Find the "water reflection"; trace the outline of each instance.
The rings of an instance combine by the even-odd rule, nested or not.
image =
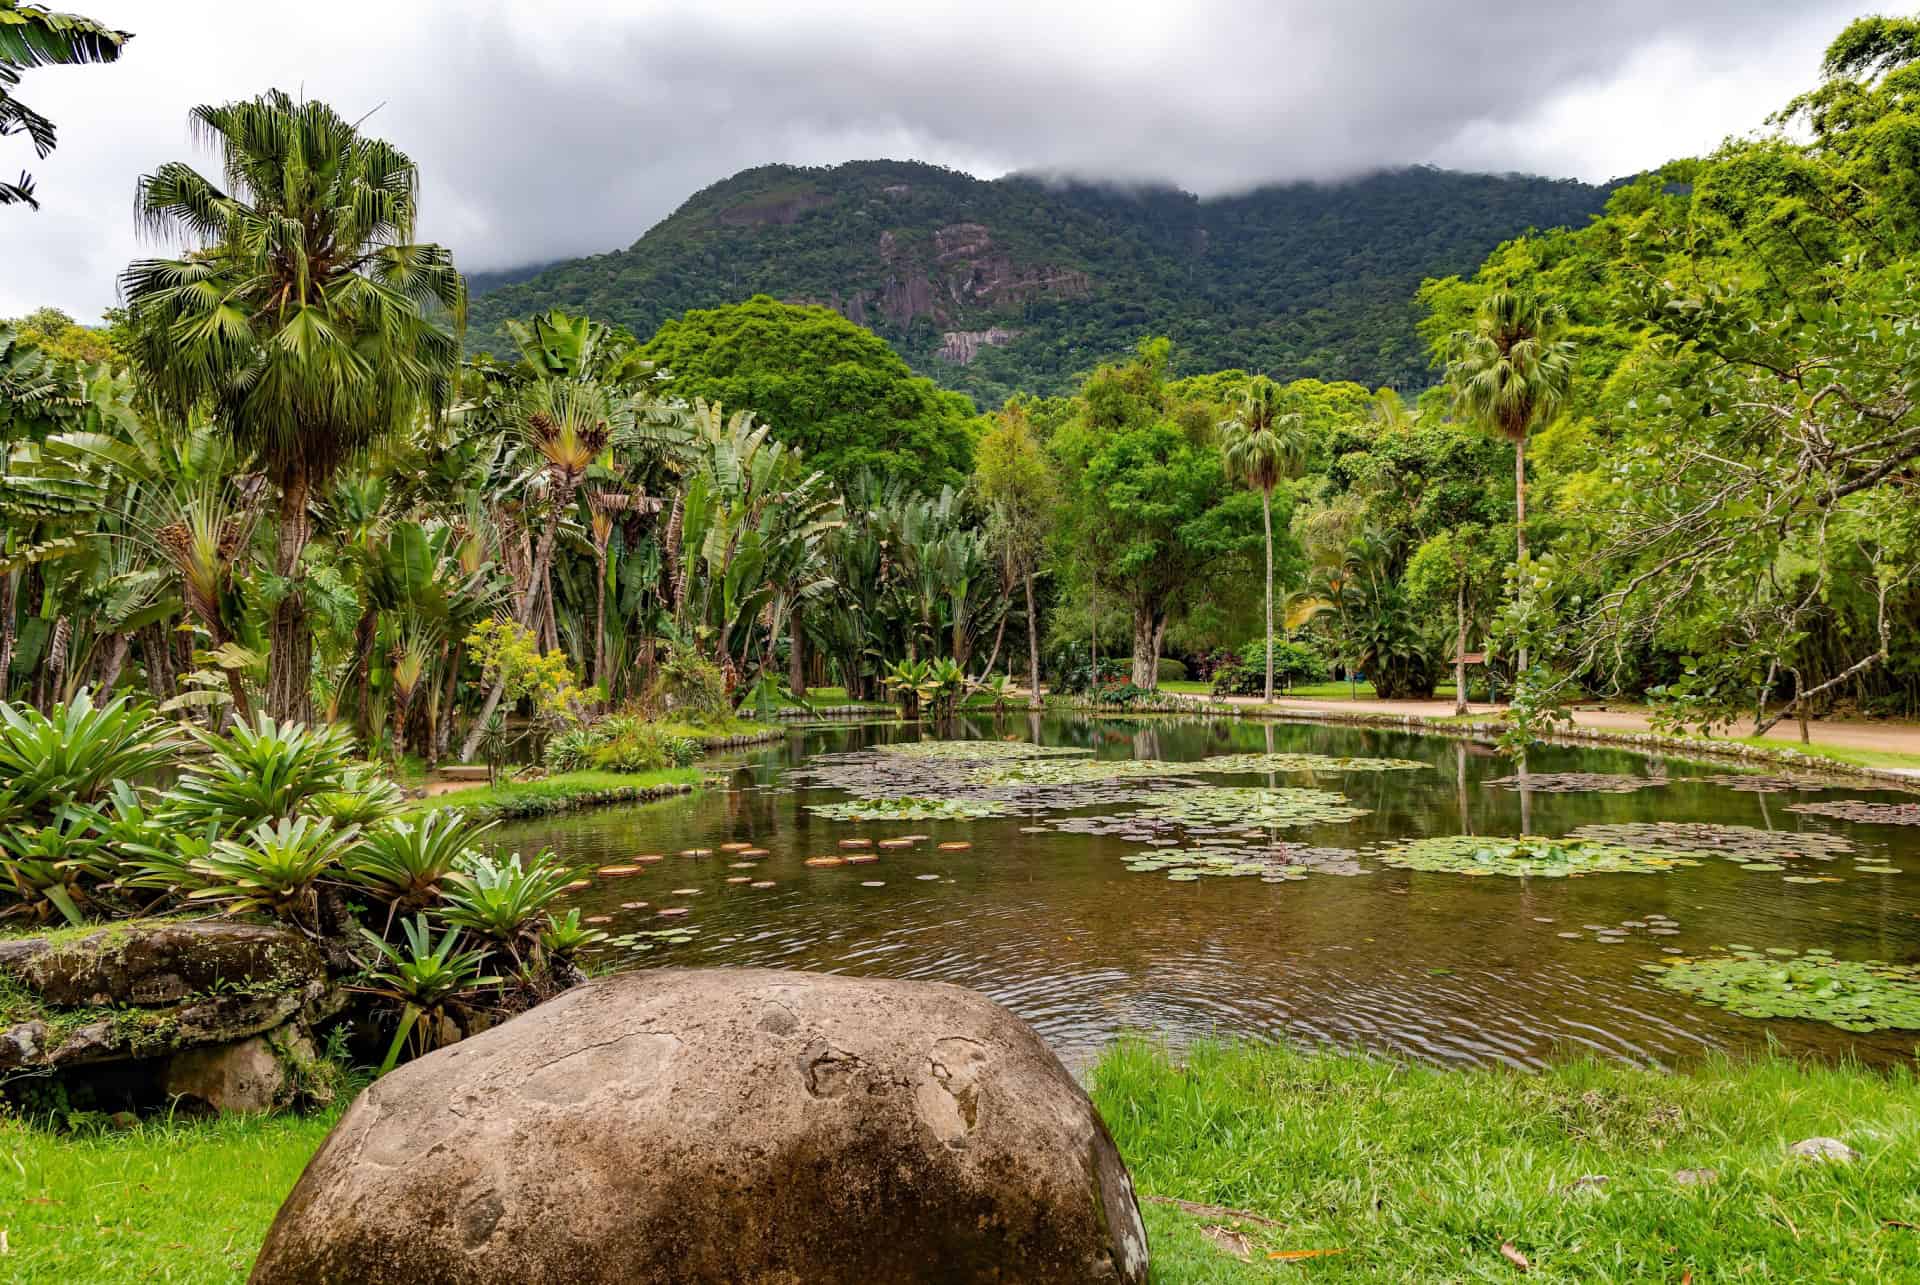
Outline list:
[[[1609,749],[1545,747],[1528,755],[1527,773],[1620,772],[1667,777],[1666,783],[1625,795],[1486,788],[1516,768],[1484,745],[1380,729],[1175,718],[1090,720],[1017,713],[966,722],[955,735],[1086,747],[1102,758],[1190,759],[1252,751],[1410,758],[1430,764],[1432,771],[1207,778],[1210,784],[1306,786],[1343,792],[1371,813],[1351,823],[1286,830],[1285,838],[1317,846],[1360,848],[1385,840],[1426,834],[1561,834],[1587,823],[1674,820],[1836,832],[1912,871],[1903,877],[1869,876],[1833,862],[1838,884],[1796,885],[1719,860],[1670,874],[1519,880],[1386,870],[1271,885],[1247,878],[1178,883],[1125,870],[1121,858],[1142,846],[1115,836],[1028,832],[1037,818],[856,825],[825,821],[802,807],[845,795],[789,788],[784,771],[814,756],[918,737],[918,729],[889,724],[795,728],[784,743],[730,760],[733,789],[648,808],[610,809],[504,827],[498,839],[512,849],[551,844],[580,864],[749,839],[772,852],[751,871],[769,890],[726,883],[739,872],[723,857],[674,859],[582,894],[588,912],[614,915],[616,930],[655,928],[654,908],[684,903],[698,940],[654,956],[662,963],[764,965],[944,980],[984,990],[1031,1021],[1069,1060],[1081,1061],[1121,1031],[1150,1030],[1178,1040],[1205,1034],[1319,1040],[1450,1062],[1532,1065],[1575,1050],[1641,1062],[1680,1063],[1707,1050],[1761,1048],[1770,1036],[1788,1050],[1884,1062],[1912,1057],[1916,1034],[1851,1035],[1815,1025],[1736,1018],[1654,987],[1639,967],[1667,945],[1694,951],[1732,942],[1909,962],[1920,954],[1920,831],[1788,814],[1782,799],[1687,779],[1727,770]],[[801,863],[853,833],[877,838],[924,832],[932,841],[864,867],[812,871]],[[1646,919],[1650,913],[1676,919],[1680,935],[1601,944],[1585,926]],[[941,854],[933,845],[963,838],[971,851]],[[1842,797],[1894,798],[1848,785]]]

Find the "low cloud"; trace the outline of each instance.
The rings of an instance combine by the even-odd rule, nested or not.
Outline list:
[[[29,71],[21,95],[60,124],[60,150],[36,165],[44,210],[0,209],[8,268],[0,276],[0,317],[50,302],[88,318],[112,302],[116,272],[141,250],[130,213],[136,177],[164,160],[194,155],[185,132],[187,108],[279,87],[325,99],[412,154],[423,170],[424,235],[451,243],[464,267],[493,268],[624,247],[698,189],[750,165],[909,156],[991,176],[1020,168],[1126,181],[1167,180],[1207,196],[1290,179],[1330,179],[1409,162],[1605,179],[1703,149],[1748,128],[1812,81],[1822,47],[1858,8],[1809,0],[1619,0],[1600,4],[1406,0],[1196,0],[1184,6],[982,0],[962,7],[863,3],[580,4],[346,0],[298,7],[247,0],[72,0],[72,6],[137,34],[118,65]],[[0,166],[30,162],[19,140],[3,141]]]

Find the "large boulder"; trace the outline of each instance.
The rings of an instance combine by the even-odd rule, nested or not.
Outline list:
[[[949,985],[760,970],[661,970],[610,977],[576,989],[496,1028],[402,1067],[365,1091],[335,1128],[280,1211],[250,1277],[254,1285],[489,1283],[742,1282],[823,1285],[901,1281],[1146,1282],[1148,1250],[1129,1176],[1093,1104],[1030,1027],[981,995]]]

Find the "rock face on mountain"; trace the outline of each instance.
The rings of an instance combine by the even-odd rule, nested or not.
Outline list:
[[[374,1084],[348,1111],[283,1206],[250,1277],[255,1285],[415,1282],[807,1282],[814,1285],[926,1280],[1144,1284],[1148,1250],[1128,1174],[1088,1097],[1027,1025],[980,995],[949,985],[772,971],[665,969],[610,977],[576,989],[499,1027],[414,1062]]]
[[[876,160],[818,169],[772,166],[746,170],[695,195],[626,250],[477,281],[468,342],[476,349],[511,352],[502,322],[556,306],[626,325],[645,338],[670,316],[762,295],[829,307],[886,337],[924,374],[992,402],[1015,386],[1038,392],[1064,391],[1074,374],[1154,333],[1171,335],[1185,370],[1249,367],[1278,375],[1421,386],[1433,377],[1413,329],[1412,294],[1424,277],[1469,271],[1498,243],[1529,228],[1580,224],[1603,207],[1606,190],[1573,182],[1410,168],[1335,184],[1287,184],[1204,201],[1168,187],[1121,188],[1011,176],[990,182],[930,165]],[[986,361],[948,334],[1012,333]]]

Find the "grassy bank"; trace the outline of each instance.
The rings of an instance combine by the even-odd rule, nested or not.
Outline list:
[[[1139,1193],[1248,1212],[1272,1223],[1144,1201],[1158,1281],[1219,1282],[1297,1278],[1370,1282],[1510,1280],[1522,1272],[1501,1250],[1507,1244],[1530,1263],[1528,1279],[1554,1281],[1859,1281],[1920,1279],[1920,1093],[1911,1074],[1886,1075],[1854,1068],[1804,1068],[1785,1061],[1719,1062],[1686,1076],[1597,1064],[1573,1064],[1539,1074],[1446,1071],[1344,1055],[1267,1048],[1201,1047],[1173,1058],[1137,1043],[1112,1049],[1092,1072],[1092,1092],[1132,1169]],[[1814,1135],[1840,1138],[1861,1152],[1853,1164],[1829,1164],[1790,1157],[1788,1145]],[[1688,1186],[1676,1172],[1717,1170],[1714,1181]],[[1305,1250],[1340,1250],[1311,1260],[1268,1259]],[[1209,1226],[1245,1236],[1246,1263],[1229,1251],[1237,1242]]]
[[[20,1283],[129,1282],[242,1282],[276,1210],[337,1117],[331,1112],[312,1116],[234,1117],[194,1124],[149,1123],[127,1131],[77,1137],[61,1136],[0,1120],[0,1232],[5,1234],[6,1255],[0,1258],[0,1279]]]
[[[666,768],[636,773],[585,771],[562,773],[529,782],[506,782],[496,786],[481,785],[437,794],[412,802],[408,811],[423,812],[445,807],[458,807],[475,815],[508,818],[543,815],[607,803],[644,801],[685,792],[696,787],[702,778],[698,768]]]
[[[1132,1169],[1151,1235],[1156,1281],[1176,1284],[1304,1279],[1375,1282],[1513,1280],[1522,1272],[1501,1250],[1507,1244],[1529,1262],[1528,1279],[1573,1282],[1848,1282],[1920,1279],[1920,1094],[1912,1074],[1800,1066],[1780,1060],[1714,1064],[1687,1076],[1584,1063],[1535,1074],[1447,1071],[1352,1056],[1273,1048],[1199,1047],[1176,1057],[1134,1043],[1112,1049],[1091,1071],[1091,1090]],[[336,1117],[331,1114],[160,1125],[74,1138],[0,1121],[0,1224],[8,1247],[0,1277],[25,1282],[118,1281],[239,1282],[276,1209]],[[1815,1135],[1840,1138],[1861,1153],[1853,1164],[1827,1164],[1788,1156],[1789,1144]],[[1686,1170],[1716,1170],[1714,1180],[1688,1185],[1674,1176]],[[1308,1250],[1340,1250],[1313,1258],[1269,1259]]]

